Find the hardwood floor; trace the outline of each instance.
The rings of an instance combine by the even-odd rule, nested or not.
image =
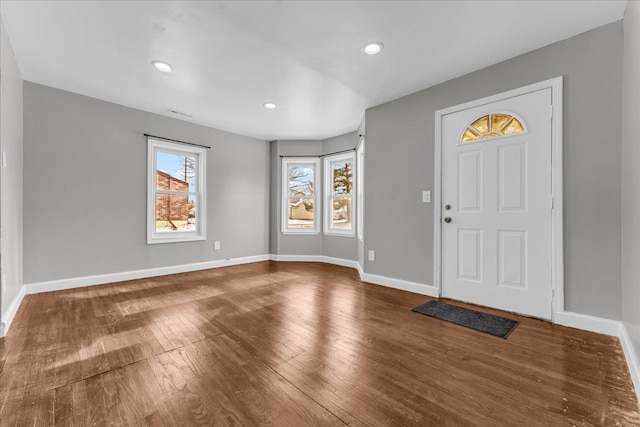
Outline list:
[[[485,310],[522,321],[515,331],[505,340],[411,312],[412,308],[427,301],[428,297],[360,282],[354,270],[325,264],[261,262],[253,264],[26,296],[8,336],[0,340],[0,425],[171,425],[381,426],[640,426],[640,411],[618,339],[491,310]]]

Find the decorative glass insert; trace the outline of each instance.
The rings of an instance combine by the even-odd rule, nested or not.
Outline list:
[[[464,132],[459,143],[463,144],[476,142],[480,140],[523,133],[526,130],[520,120],[506,113],[492,113],[478,118],[471,123]]]

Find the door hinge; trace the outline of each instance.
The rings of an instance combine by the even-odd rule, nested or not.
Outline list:
[[[554,208],[554,199],[552,196],[550,199],[550,209],[553,210]]]
[[[553,106],[551,103],[550,108],[550,117],[553,118]]]

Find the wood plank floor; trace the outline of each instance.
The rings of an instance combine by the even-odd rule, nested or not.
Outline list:
[[[507,341],[412,312],[412,308],[427,301],[427,297],[361,282],[353,269],[322,264],[261,262],[253,264],[26,296],[8,336],[0,340],[0,425],[154,425],[405,426],[640,426],[639,408],[619,342],[614,338],[486,309],[522,321]]]

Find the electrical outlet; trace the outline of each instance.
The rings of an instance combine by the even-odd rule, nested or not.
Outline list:
[[[1,281],[2,294],[6,292],[6,274],[2,274]]]
[[[220,245],[220,241],[215,241],[214,244],[214,250],[220,250],[221,246]]]
[[[426,190],[428,191],[422,191],[422,202],[425,203],[430,203],[431,201],[431,191]]]
[[[375,250],[369,250],[368,253],[368,260],[372,262],[375,261]]]

